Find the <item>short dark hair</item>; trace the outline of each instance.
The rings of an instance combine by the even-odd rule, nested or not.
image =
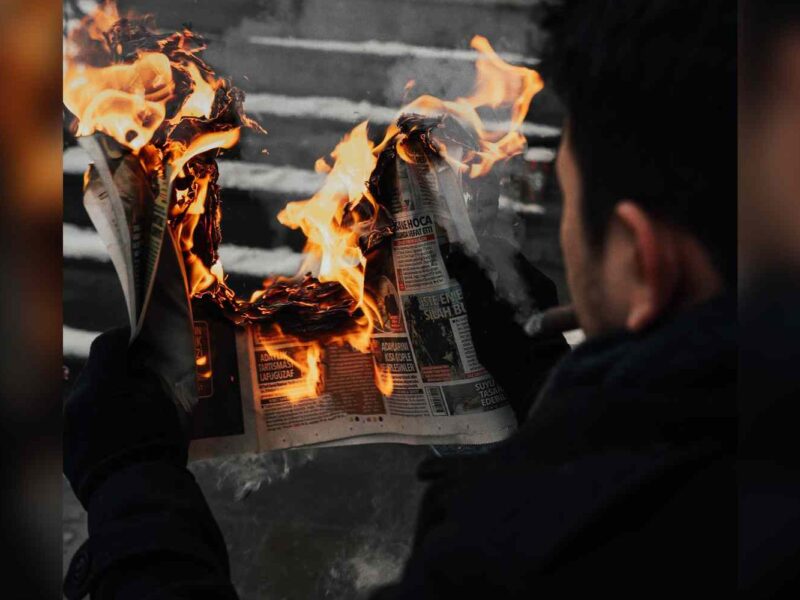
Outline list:
[[[601,248],[615,204],[625,198],[636,202],[650,213],[688,231],[704,245],[721,274],[731,283],[736,277],[736,80],[737,6],[733,0],[565,0],[546,4],[542,25],[547,35],[542,64],[544,80],[552,85],[567,109],[571,145],[581,176],[583,191],[582,207],[588,239]]]

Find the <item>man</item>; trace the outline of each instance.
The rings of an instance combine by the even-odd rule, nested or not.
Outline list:
[[[564,196],[561,236],[571,294],[588,340],[560,362],[540,391],[541,371],[561,345],[555,340],[535,344],[524,336],[475,264],[456,251],[448,259],[451,273],[462,282],[479,358],[506,390],[523,422],[517,435],[485,454],[431,460],[420,467],[420,477],[430,482],[419,515],[414,548],[399,582],[374,594],[376,599],[465,598],[528,598],[543,592],[568,597],[579,591],[638,596],[729,594],[736,579],[735,480],[731,461],[736,439],[735,257],[735,4],[724,0],[593,0],[556,4],[544,23],[551,36],[543,66],[568,111],[556,169]],[[65,433],[65,471],[89,513],[90,540],[73,563],[66,587],[70,598],[92,589],[97,597],[232,597],[224,543],[196,485],[185,470],[185,449],[175,442],[178,426],[143,378],[112,365],[120,339],[100,337],[67,409]],[[111,390],[126,390],[126,416],[152,435],[126,441],[110,434],[119,418],[104,396]],[[538,292],[552,303],[552,288],[540,280]]]

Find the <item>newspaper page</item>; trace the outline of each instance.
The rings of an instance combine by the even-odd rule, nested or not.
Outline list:
[[[268,329],[257,324],[240,330],[236,336],[243,411],[253,413],[252,424],[258,451],[302,446],[389,442],[417,444],[482,444],[506,439],[516,427],[516,419],[501,388],[477,360],[460,284],[448,275],[441,252],[451,240],[469,246],[475,238],[466,215],[463,198],[453,171],[440,163],[409,164],[397,158],[397,192],[388,205],[397,226],[396,234],[367,264],[366,287],[379,306],[384,322],[373,334],[370,353],[362,353],[345,346],[328,346],[323,349],[320,393],[289,399],[287,390],[297,391],[303,380],[296,363],[302,364],[307,349],[300,345],[282,347],[286,358],[277,358],[274,347],[267,352]],[[383,395],[375,383],[375,369],[391,372],[394,386],[390,395]],[[452,208],[459,201],[463,209],[454,215]]]
[[[172,191],[172,174],[169,170],[159,178],[157,192],[153,192],[137,158],[106,135],[99,133],[78,139],[92,160],[84,192],[84,206],[108,251],[122,287],[126,302],[132,341],[136,339],[146,350],[148,365],[159,375],[175,402],[188,414],[196,402],[196,379],[193,352],[192,316],[185,271],[177,244],[167,226],[168,207]]]
[[[86,150],[92,161],[84,195],[84,206],[108,250],[122,286],[127,305],[132,341],[141,330],[155,279],[167,223],[167,214],[171,195],[172,173],[167,172],[158,180],[158,194],[151,194],[150,186],[137,158],[105,134],[98,133],[78,138],[80,145]]]

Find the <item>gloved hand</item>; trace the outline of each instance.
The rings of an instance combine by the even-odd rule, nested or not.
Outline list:
[[[139,366],[136,343],[128,349],[129,328],[122,328],[109,331],[99,336],[92,344],[88,360],[65,404],[64,413],[63,460],[64,472],[80,502],[87,508],[92,493],[111,474],[132,464],[150,461],[168,461],[183,467],[187,464],[188,441],[182,429],[177,407],[166,394],[157,376]]]
[[[506,300],[498,296],[496,289],[508,288],[518,284],[524,289],[512,289],[516,296],[526,296],[534,310],[544,310],[558,304],[555,284],[528,261],[521,252],[512,249],[508,242],[496,238],[481,240],[482,248],[490,249],[490,259],[480,265],[478,259],[467,255],[459,246],[452,245],[444,258],[450,277],[456,279],[461,285],[474,344],[479,361],[492,375],[506,393],[519,421],[523,421],[552,367],[570,349],[562,334],[533,338],[526,335],[521,324],[517,322],[517,310]],[[509,265],[498,265],[499,257],[511,257]],[[486,272],[491,270],[498,278],[495,285]]]

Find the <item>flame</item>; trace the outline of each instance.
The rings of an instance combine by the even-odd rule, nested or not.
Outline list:
[[[534,96],[543,89],[544,85],[541,77],[535,70],[508,64],[497,55],[486,38],[482,36],[474,36],[470,45],[482,54],[476,63],[477,77],[474,92],[465,101],[475,108],[486,106],[496,109],[510,106],[509,130],[497,140],[492,140],[482,127],[477,130],[484,147],[480,155],[482,159],[469,171],[472,178],[485,175],[497,161],[521,153],[526,148],[526,140],[520,130]]]
[[[345,210],[366,198],[376,215],[379,207],[368,191],[366,183],[377,163],[377,156],[394,139],[399,155],[410,161],[402,139],[397,139],[401,129],[394,123],[388,127],[382,142],[376,148],[367,135],[367,122],[362,122],[344,136],[331,154],[332,165],[322,157],[315,162],[315,172],[327,175],[323,185],[311,199],[288,203],[278,216],[279,222],[288,227],[301,230],[307,239],[304,251],[307,257],[297,276],[310,272],[323,282],[337,281],[355,301],[361,316],[355,318],[357,326],[354,332],[333,338],[329,343],[345,343],[362,352],[369,352],[371,335],[380,319],[377,304],[364,289],[366,259],[358,244],[358,222],[344,224]],[[479,54],[476,64],[476,82],[470,96],[450,101],[424,94],[403,107],[397,116],[411,112],[432,116],[451,115],[473,130],[479,145],[474,150],[437,139],[439,152],[457,171],[475,178],[486,175],[496,163],[524,151],[527,142],[520,130],[533,98],[544,87],[541,78],[534,70],[508,64],[497,55],[485,37],[475,35],[470,44]],[[480,109],[509,112],[505,131],[489,131],[479,113]],[[394,385],[390,370],[374,365],[375,386],[385,395],[391,395]],[[319,368],[306,370],[306,391],[315,389]],[[406,94],[414,89],[415,83],[412,79],[405,87]]]
[[[233,146],[238,142],[240,134],[239,127],[227,130],[201,134],[194,138],[190,144],[186,145],[178,141],[170,143],[169,148],[170,154],[175,157],[169,162],[172,168],[172,177],[174,178],[182,172],[185,165],[194,157],[214,149],[229,148]]]
[[[499,57],[485,36],[475,35],[469,44],[480,54],[475,63],[476,78],[472,93],[466,97],[450,101],[427,95],[420,96],[403,107],[397,114],[416,113],[428,116],[451,115],[473,130],[479,140],[480,148],[466,153],[462,156],[444,141],[438,140],[441,153],[458,171],[468,173],[473,179],[485,176],[498,161],[504,160],[523,152],[526,146],[526,140],[520,129],[534,97],[544,86],[541,76],[535,70],[509,64]],[[502,123],[504,131],[488,130],[478,111],[486,108],[509,113],[506,121]],[[383,140],[374,150],[378,154],[399,134],[399,128],[395,123],[388,127]]]
[[[364,292],[364,280],[367,261],[359,246],[357,228],[342,225],[345,208],[366,198],[377,214],[378,206],[366,189],[366,182],[375,167],[377,160],[372,151],[374,145],[367,136],[367,122],[363,122],[346,135],[330,155],[335,163],[330,167],[323,159],[317,160],[317,169],[323,172],[327,169],[327,176],[320,190],[309,199],[289,203],[278,215],[279,222],[292,229],[300,229],[307,239],[304,251],[306,257],[297,275],[311,272],[321,282],[337,281],[356,302],[356,307],[364,315],[356,319],[359,326],[355,332],[346,334],[338,341],[347,343],[361,352],[368,352],[374,324],[380,320],[377,303]]]
[[[273,390],[266,393],[265,397],[275,397],[286,398],[291,402],[296,402],[303,399],[312,398],[318,396],[321,377],[321,346],[316,342],[312,342],[306,345],[302,344],[299,340],[283,333],[279,326],[275,326],[273,334],[269,339],[261,339],[259,345],[261,349],[265,351],[273,358],[284,362],[286,367],[297,371],[299,376],[292,379],[290,383],[278,386]],[[285,348],[291,347],[292,356]]]
[[[381,367],[374,363],[374,377],[377,389],[385,396],[390,397],[394,390],[394,382],[390,370],[388,366]]]
[[[366,261],[357,244],[357,235],[352,229],[343,227],[341,223],[344,209],[349,203],[358,201],[365,193],[365,184],[376,164],[376,159],[372,153],[373,143],[367,138],[367,123],[363,122],[346,135],[331,153],[334,162],[321,189],[310,199],[288,203],[277,217],[280,223],[293,229],[301,229],[308,239],[304,251],[308,256],[301,267],[300,273],[313,272],[322,281],[339,281],[353,297],[360,300],[363,296],[363,273]],[[318,169],[323,169],[317,161]]]
[[[216,90],[222,86],[223,82],[218,80],[213,80],[209,83],[201,73],[197,65],[192,62],[186,62],[184,66],[194,84],[194,88],[192,92],[183,103],[179,112],[171,121],[176,124],[184,117],[210,117],[214,100],[216,94]]]
[[[205,218],[218,219],[218,214],[204,216],[208,197],[218,193],[215,168],[196,168],[199,161],[208,164],[219,150],[232,147],[238,143],[241,129],[235,122],[262,132],[262,128],[243,113],[237,91],[225,80],[217,77],[198,55],[207,45],[188,29],[168,35],[157,34],[146,18],[132,14],[122,18],[114,1],[106,0],[70,30],[65,41],[63,97],[65,106],[75,116],[77,137],[103,132],[138,157],[144,171],[158,181],[158,188],[181,179],[190,183],[177,187],[170,208],[170,223],[180,241],[191,293],[199,293],[223,278],[222,268],[218,263],[207,266],[194,252],[194,231]]]
[[[104,132],[135,152],[147,144],[163,121],[166,113],[166,101],[173,92],[174,88],[169,61],[163,54],[145,53],[133,64],[113,65],[101,68],[73,62],[68,63],[64,76],[64,104],[80,120],[76,136],[89,135],[96,131]]]
[[[366,183],[376,164],[377,160],[372,151],[374,146],[367,136],[367,122],[363,122],[346,135],[330,154],[332,166],[322,157],[316,162],[315,171],[328,174],[322,186],[310,199],[288,203],[278,215],[278,221],[289,228],[302,230],[307,239],[304,251],[306,257],[298,272],[298,276],[311,272],[320,282],[338,282],[355,301],[353,313],[354,327],[340,335],[333,335],[326,344],[347,344],[361,352],[370,352],[371,337],[376,325],[381,319],[377,304],[364,290],[364,281],[367,261],[359,246],[358,229],[352,225],[344,225],[344,215],[347,208],[366,198],[376,215],[379,207],[366,188]],[[319,342],[312,342],[308,347],[305,364],[292,363],[299,370],[304,381],[303,385],[295,388],[311,395],[319,382],[322,347]],[[376,370],[375,383],[379,390],[392,390],[391,374],[381,374]],[[255,300],[261,295],[256,292],[250,300]],[[302,392],[294,391],[292,396],[298,396]],[[275,357],[274,349],[266,348]]]
[[[71,31],[65,44],[64,104],[75,117],[77,136],[103,132],[138,157],[143,169],[164,187],[167,176],[176,189],[170,205],[170,224],[180,243],[192,296],[214,288],[241,307],[263,300],[268,287],[286,279],[266,280],[265,289],[254,292],[249,301],[237,299],[226,285],[221,263],[216,259],[221,215],[215,158],[218,151],[238,144],[241,126],[265,132],[241,110],[241,93],[215,74],[198,56],[206,44],[189,30],[161,36],[133,16],[121,19],[114,1],[106,1]],[[278,215],[279,222],[306,235],[305,259],[296,277],[289,280],[304,285],[309,272],[319,285],[334,282],[354,301],[344,309],[352,321],[345,332],[325,335],[324,345],[343,344],[368,354],[373,333],[381,318],[377,303],[365,288],[367,259],[360,245],[360,233],[377,220],[381,208],[366,186],[382,150],[393,140],[400,156],[409,160],[398,125],[391,124],[377,147],[369,138],[366,121],[345,135],[329,156],[316,160],[315,171],[326,175],[323,185],[311,198],[288,203]],[[451,115],[476,137],[473,145],[435,137],[437,149],[456,171],[474,178],[487,174],[497,162],[524,151],[526,143],[520,128],[533,98],[544,86],[537,72],[503,62],[483,36],[474,36],[470,45],[477,51],[475,84],[471,95],[450,101],[423,94],[403,107],[398,114],[413,112],[431,116]],[[268,336],[257,341],[267,354],[293,371],[289,382],[277,385],[271,394],[293,400],[317,396],[322,381],[323,340],[302,340],[286,333],[275,323]],[[387,397],[395,387],[390,369],[373,362],[375,387]],[[507,113],[502,131],[485,125],[482,115]],[[198,254],[195,232],[204,232],[212,247]],[[144,44],[126,44],[130,35],[139,35]],[[407,95],[416,89],[412,80],[404,87]],[[318,310],[327,310],[320,300]]]
[[[229,148],[238,142],[239,127],[226,126],[224,131],[205,131],[200,128],[187,134],[190,128],[177,129],[186,118],[210,119],[218,90],[226,88],[227,82],[214,77],[212,72],[196,55],[206,47],[189,29],[167,36],[160,36],[138,24],[136,33],[149,35],[148,44],[144,49],[129,50],[124,56],[121,42],[114,43],[115,28],[126,21],[121,19],[115,3],[109,0],[100,5],[69,32],[65,46],[63,102],[76,119],[77,125],[76,136],[85,136],[97,132],[105,133],[135,154],[144,153],[147,159],[143,161],[146,170],[154,170],[153,157],[166,156],[160,162],[170,164],[175,177],[194,156],[216,149]],[[151,147],[158,132],[163,132],[166,142],[156,142],[156,148]]]

